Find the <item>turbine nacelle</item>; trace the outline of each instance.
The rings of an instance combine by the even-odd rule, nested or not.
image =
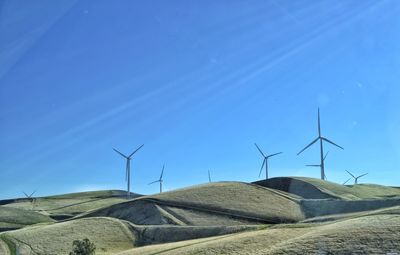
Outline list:
[[[351,176],[354,180],[355,181],[354,184],[358,184],[358,179],[368,174],[369,173],[365,173],[363,174],[358,176],[354,176],[352,173],[347,170],[345,170],[347,173],[351,175]],[[351,178],[348,180],[347,180],[344,184],[348,182]]]
[[[159,182],[160,184],[160,193],[162,193],[162,188],[163,178],[162,180],[165,167],[165,164],[164,164],[162,169],[161,174],[159,179],[148,184],[149,185]]]
[[[129,200],[130,196],[130,162],[132,158],[132,156],[144,146],[144,144],[143,144],[140,146],[129,155],[127,156],[121,152],[114,148],[112,149],[121,156],[126,159],[126,171],[125,180],[126,180],[128,184],[127,185],[127,197]]]
[[[32,196],[35,194],[36,190],[34,191],[29,195],[23,191],[23,193],[30,202],[32,205],[32,210],[33,210],[35,205],[34,205],[36,200]]]
[[[31,199],[34,194],[36,191],[37,190],[34,191],[29,195],[23,191],[23,193],[27,198]]]
[[[268,160],[269,158],[283,153],[284,152],[280,152],[268,155],[265,154],[255,142],[255,145],[258,150],[264,159],[263,160],[262,165],[260,169],[259,176],[260,177],[265,164],[266,178],[267,180],[268,178]]]
[[[308,164],[310,165],[306,165],[304,166],[311,167],[321,167],[321,164]],[[329,150],[325,155],[323,159],[325,161],[326,158],[329,153]]]

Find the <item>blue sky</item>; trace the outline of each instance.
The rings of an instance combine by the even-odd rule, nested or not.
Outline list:
[[[321,109],[322,133],[344,147],[344,152],[328,145],[325,149],[330,151],[326,164],[326,174],[329,180],[340,183],[348,179],[346,169],[358,174],[369,173],[361,182],[400,186],[400,46],[400,1],[288,1],[118,1],[44,1],[38,2],[2,0],[0,6],[0,198],[17,197],[37,189],[37,196],[95,189],[125,189],[124,160],[113,151],[114,147],[128,154],[141,144],[145,144],[132,161],[132,191],[147,194],[158,192],[158,185],[146,185],[158,178],[162,165],[166,164],[164,185],[166,190],[207,182],[208,168],[214,181],[256,181],[262,161],[253,143],[258,143],[266,153],[285,152],[269,161],[270,176],[302,176],[319,177],[319,170],[303,166],[318,163],[318,145],[299,156],[295,154],[317,136],[317,107]]]

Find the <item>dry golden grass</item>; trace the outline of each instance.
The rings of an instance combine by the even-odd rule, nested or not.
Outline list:
[[[215,224],[226,225],[234,222],[242,224],[247,224],[250,222],[278,223],[285,222],[295,222],[305,218],[301,210],[297,199],[283,192],[277,191],[251,184],[236,182],[220,182],[195,186],[150,196],[146,196],[130,201],[118,204],[88,213],[84,216],[103,216],[114,217],[126,220],[136,224],[164,224],[211,225]]]
[[[25,253],[31,250],[37,254],[68,254],[72,249],[72,244],[73,240],[88,238],[96,245],[96,254],[110,254],[129,249],[134,247],[134,237],[127,225],[116,219],[108,218],[90,218],[86,219],[82,219],[45,226],[34,226],[28,227],[18,230],[1,233],[20,246]]]
[[[275,228],[216,237],[208,238],[135,248],[131,250],[120,253],[120,255],[151,254],[172,254],[176,255],[187,254],[304,254],[385,254],[389,252],[400,252],[400,215],[373,215],[326,224],[303,224],[279,225]]]
[[[174,223],[174,219],[170,217],[160,210],[158,206],[154,203],[139,199],[136,200],[120,203],[79,215],[74,218],[95,217],[111,217],[120,219],[128,221],[135,224],[142,225],[151,225],[170,224],[174,224],[178,225],[178,223]]]
[[[372,199],[378,199],[396,197],[400,197],[400,189],[395,188],[391,187],[373,184],[343,185],[331,182],[313,178],[303,177],[291,177],[294,179],[303,181],[308,183],[318,188],[322,192],[334,197],[347,200]]]
[[[116,197],[125,198],[127,193],[126,191],[120,190],[97,190],[99,191],[94,191],[80,192],[63,194],[57,195],[49,196],[46,198],[55,199],[71,199],[76,198],[80,199],[87,198],[107,198]],[[139,196],[139,195],[135,193],[131,193],[131,197],[133,198]]]
[[[218,214],[203,211],[186,209],[187,208],[181,208],[169,206],[158,206],[168,213],[172,217],[176,218],[180,223],[176,225],[183,225],[206,226],[208,225],[213,226],[220,225],[218,226],[226,225],[224,226],[243,225],[259,223],[252,220],[244,218],[238,217],[232,217],[228,215]]]
[[[375,210],[363,211],[360,212],[346,213],[337,214],[322,216],[315,217],[304,220],[303,223],[324,222],[341,220],[346,219],[354,218],[372,215],[378,215],[385,214],[389,215],[392,214],[396,214],[400,215],[400,206],[394,206],[392,207],[384,208]]]
[[[215,237],[195,239],[193,240],[155,245],[151,245],[132,249],[128,251],[123,252],[117,255],[126,255],[169,254],[258,254],[253,252],[263,250],[268,247],[283,241],[287,239],[294,238],[306,232],[306,229],[300,228],[290,228],[286,229],[271,229],[246,232]]]
[[[255,230],[261,229],[267,227],[264,225],[251,225],[229,226],[185,226],[163,225],[136,225],[128,223],[132,232],[135,236],[135,246],[141,246],[153,244],[176,242],[178,241],[202,238],[214,236],[217,236],[246,231]]]
[[[318,227],[311,231],[293,239],[288,242],[283,242],[272,248],[269,252],[272,254],[308,254],[318,252],[328,254],[385,254],[391,252],[400,252],[400,215],[374,215],[350,219]]]
[[[53,215],[84,213],[66,222],[52,224],[52,220],[48,216],[29,210],[22,210],[32,208],[29,201],[18,200],[14,203],[0,206],[0,228],[4,225],[25,228],[1,233],[0,252],[8,252],[3,240],[20,245],[22,254],[34,251],[38,254],[68,254],[72,247],[72,240],[88,238],[96,244],[97,249],[96,254],[112,254],[127,251],[121,254],[297,254],[332,254],[366,253],[374,254],[399,249],[400,239],[400,205],[376,210],[371,209],[399,204],[400,200],[395,198],[400,189],[390,188],[373,185],[344,186],[315,179],[298,177],[292,179],[304,184],[301,188],[310,188],[308,192],[318,192],[336,200],[328,199],[301,199],[297,196],[256,185],[238,182],[229,182],[209,183],[149,196],[145,196],[127,201],[119,196],[117,191],[104,191],[62,195],[37,199],[36,210]],[[330,213],[343,213],[304,220],[306,216],[330,214]],[[282,223],[267,226],[260,223]],[[370,201],[361,200],[366,197],[375,199]]]
[[[13,203],[6,204],[4,207],[15,208],[26,210],[34,210],[43,214],[54,215],[65,215],[71,217],[78,214],[103,207],[122,202],[127,201],[124,197],[118,197],[125,195],[126,192],[109,190],[110,191],[99,191],[75,193],[46,197],[35,198],[34,203],[26,199],[17,200]]]
[[[300,196],[301,198],[308,199],[334,199],[351,200],[374,199],[400,198],[400,188],[371,184],[344,185],[314,178],[304,177],[277,177],[266,180],[268,181],[263,180],[255,182],[255,184],[283,191]]]
[[[41,214],[33,211],[15,208],[0,206],[0,232],[5,230],[21,228],[25,226],[40,223],[49,222],[55,222],[51,218],[46,215]]]
[[[135,225],[112,218],[89,218],[87,219],[78,219],[46,226],[47,225],[37,225],[29,227],[16,231],[10,231],[2,233],[0,237],[9,240],[15,245],[20,247],[22,254],[29,254],[31,251],[37,254],[67,254],[71,247],[73,240],[87,238],[94,242],[97,248],[96,254],[111,254],[118,251],[127,250],[135,246],[139,246],[158,243],[172,242],[191,239],[201,238],[258,229],[262,227],[253,225],[249,226],[184,226],[162,225],[155,226],[143,225]]]

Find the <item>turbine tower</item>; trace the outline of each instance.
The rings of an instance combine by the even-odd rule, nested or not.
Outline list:
[[[315,139],[298,153],[296,154],[298,155],[300,154],[312,145],[318,141],[320,142],[320,161],[321,175],[321,179],[324,180],[325,180],[325,173],[324,160],[323,143],[324,141],[329,143],[343,150],[344,150],[344,148],[340,146],[326,138],[321,135],[320,115],[320,111],[318,107],[318,137]]]
[[[211,177],[209,169],[208,171],[208,177],[210,184],[211,182]]]
[[[321,164],[312,164],[308,165],[306,165],[304,166],[311,167],[321,167]],[[325,155],[323,159],[324,163],[327,156],[329,154],[329,150]],[[324,177],[326,181],[327,179],[326,174],[324,172]]]
[[[259,173],[259,178],[261,174],[264,166],[265,164],[266,179],[267,181],[268,177],[268,160],[269,158],[282,153],[283,152],[280,152],[268,155],[264,154],[263,152],[255,142],[256,149],[257,148],[261,155],[262,155],[263,159],[262,165]]]
[[[134,151],[128,156],[125,155],[116,149],[114,148],[112,149],[126,159],[126,172],[127,190],[127,199],[131,198],[130,197],[130,162],[132,158],[133,155],[140,149],[144,146],[144,144],[142,145]]]
[[[363,174],[358,176],[357,177],[353,175],[353,174],[346,170],[345,171],[350,174],[355,181],[354,184],[358,184],[358,179],[368,174],[368,173]],[[350,177],[349,181],[351,179]]]
[[[160,177],[159,179],[148,184],[149,185],[154,183],[159,182],[160,188],[160,193],[162,193],[162,187],[163,179],[162,179],[165,166],[164,164],[163,166]]]

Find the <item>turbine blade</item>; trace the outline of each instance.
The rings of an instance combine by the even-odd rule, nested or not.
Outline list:
[[[160,176],[160,180],[162,180],[164,169],[165,165],[163,165],[162,171]]]
[[[349,181],[352,179],[350,178],[344,182],[343,185],[344,185]]]
[[[353,178],[356,178],[353,174],[346,170],[344,171],[348,172]]]
[[[128,157],[119,151],[114,148],[112,149],[123,157],[126,158],[128,158]]]
[[[364,173],[366,174],[363,174],[357,177],[358,178],[360,178],[368,174],[369,173]]]
[[[331,144],[340,148],[343,150],[344,150],[344,148],[340,146],[335,143],[324,137],[322,137],[323,140],[329,143],[331,143]]]
[[[263,157],[267,157],[265,155],[256,143],[255,142],[255,146],[256,146],[258,150],[261,154]]]
[[[301,154],[301,153],[312,145],[316,142],[319,140],[317,139],[321,139],[319,137],[314,140],[308,145],[304,148],[298,153],[297,154],[297,155]]]
[[[128,158],[129,158],[139,150],[145,145],[143,143],[142,145],[130,154]]]
[[[33,195],[36,191],[36,190],[32,192],[29,197],[32,197]]]
[[[30,197],[27,195],[28,194],[23,191],[24,195],[28,198]]]
[[[154,181],[148,184],[148,185],[152,185],[151,184],[159,182],[159,180],[155,180],[157,181]]]
[[[210,171],[208,169],[208,174],[209,182],[211,182],[211,180]]]
[[[259,176],[259,178],[261,174],[264,166],[266,162],[266,158],[264,158],[262,165],[260,169]]]
[[[275,156],[283,153],[284,152],[277,152],[279,153],[272,154],[267,156],[267,158]]]
[[[324,162],[326,158],[329,153],[329,151],[327,151],[327,152],[323,158]]]
[[[304,166],[311,167],[320,167],[322,165],[306,165]]]

